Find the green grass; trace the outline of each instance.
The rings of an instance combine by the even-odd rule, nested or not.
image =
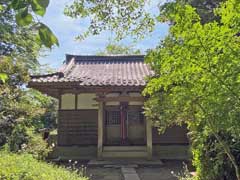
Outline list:
[[[0,180],[88,180],[88,178],[86,177],[82,177],[74,171],[70,171],[62,167],[58,167],[58,166],[34,159],[31,155],[27,154],[20,154],[22,155],[8,153],[0,151]]]

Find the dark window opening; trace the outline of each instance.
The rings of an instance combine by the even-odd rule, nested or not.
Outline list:
[[[106,125],[119,125],[120,123],[120,111],[107,111],[106,114]]]
[[[137,110],[130,110],[132,111],[128,111],[128,120],[129,124],[143,124],[144,122],[144,116],[142,112],[143,111]]]

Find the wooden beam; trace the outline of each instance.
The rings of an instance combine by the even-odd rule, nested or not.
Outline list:
[[[137,101],[143,101],[146,99],[143,97],[139,97],[123,96],[119,96],[117,97],[111,97],[97,98],[94,100],[101,102],[117,101],[122,102]]]
[[[75,97],[75,110],[79,109],[78,108],[78,94],[76,92]]]
[[[46,90],[50,88],[54,89],[58,89],[69,90],[76,89],[77,91],[81,91],[86,92],[84,91],[90,92],[88,91],[97,92],[107,92],[126,91],[126,92],[133,91],[137,91],[141,92],[144,88],[145,86],[140,85],[138,86],[112,86],[108,85],[104,86],[94,86],[90,85],[88,86],[80,85],[79,82],[34,82],[30,81],[28,84],[28,87],[34,88],[36,89],[41,88],[46,89]]]
[[[97,155],[98,159],[101,159],[102,158],[103,144],[103,108],[104,104],[103,102],[99,102],[98,117],[98,142]]]
[[[151,120],[147,119],[146,120],[146,129],[147,143],[147,149],[148,159],[151,160],[152,158],[152,124]]]

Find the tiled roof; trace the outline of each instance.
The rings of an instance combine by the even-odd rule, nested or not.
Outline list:
[[[67,82],[65,83],[74,82],[79,82],[79,85],[84,86],[146,86],[146,77],[153,75],[153,71],[151,71],[148,65],[144,63],[144,55],[120,56],[82,56],[66,55],[66,61],[63,65],[58,72],[52,74],[36,76],[32,76],[31,82],[37,83],[62,82]]]

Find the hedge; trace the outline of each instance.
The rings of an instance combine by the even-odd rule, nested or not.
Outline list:
[[[88,178],[86,177],[82,177],[75,171],[70,171],[62,167],[59,167],[55,165],[34,159],[31,155],[27,154],[18,154],[8,153],[0,151],[0,180],[88,180]]]

